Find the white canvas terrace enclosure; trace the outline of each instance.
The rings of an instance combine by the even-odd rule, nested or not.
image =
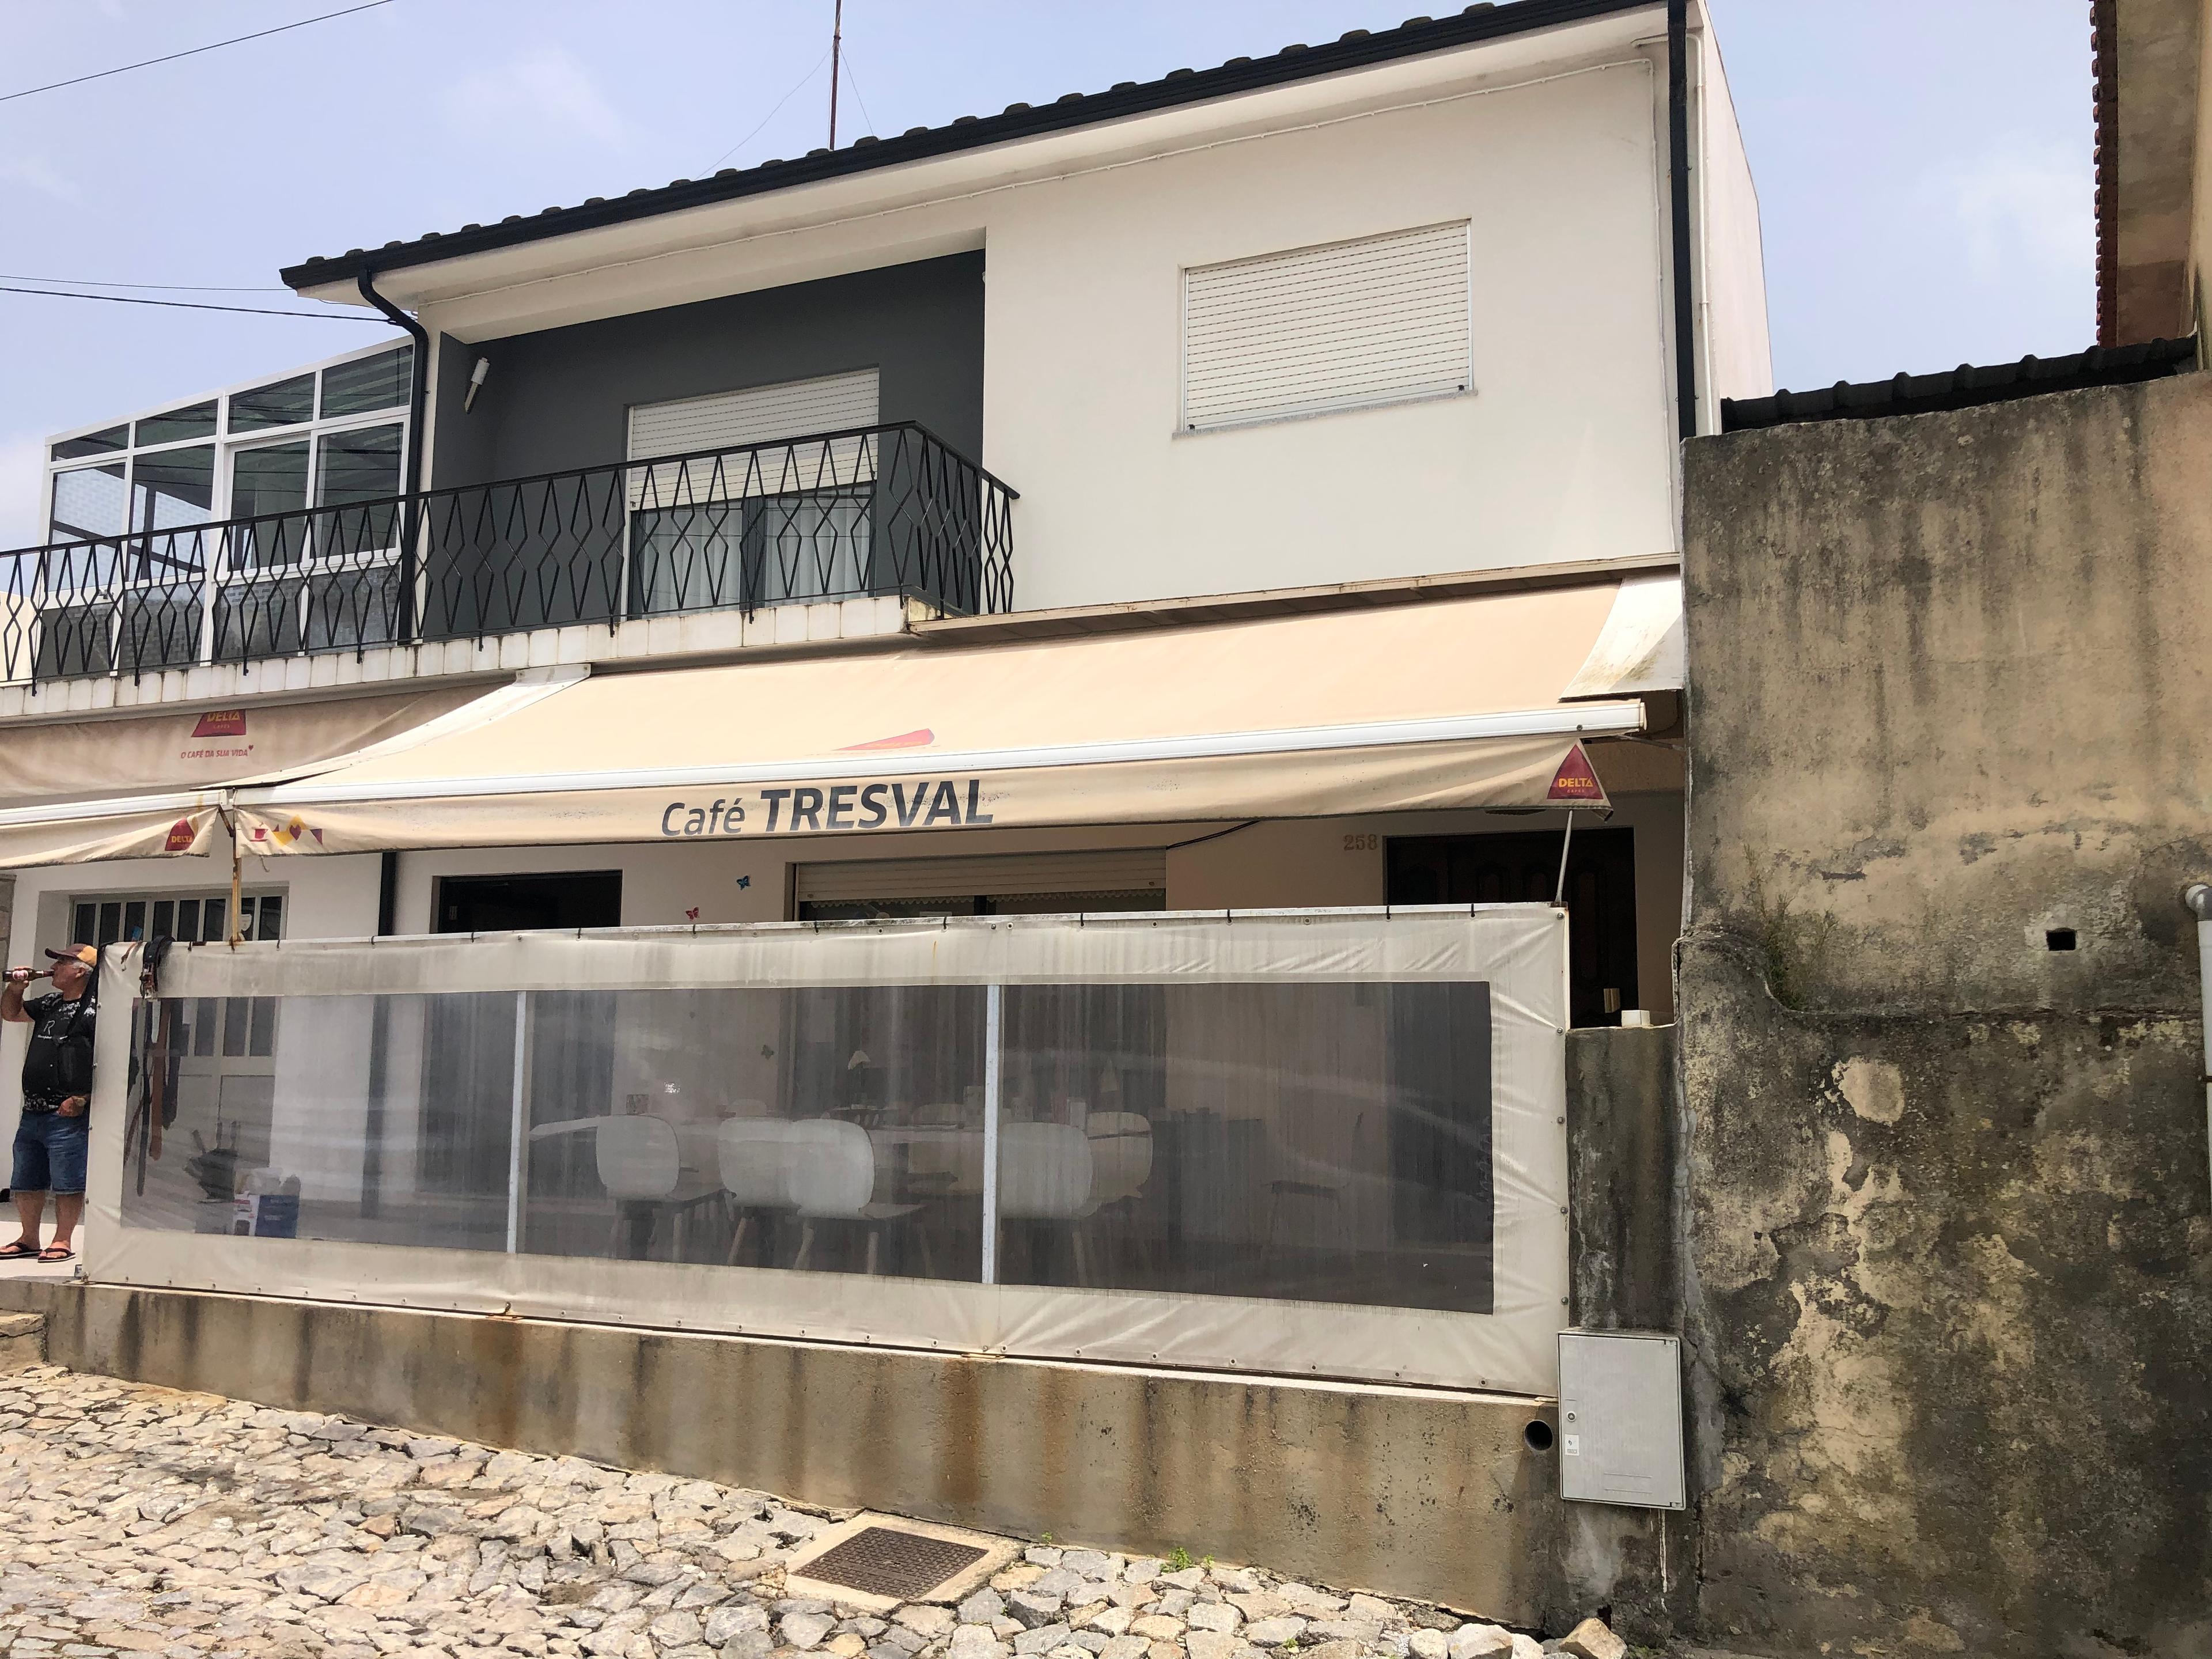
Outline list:
[[[1547,905],[1442,909],[990,919],[196,946],[171,953],[154,1000],[140,996],[140,946],[110,950],[95,1109],[91,1276],[114,1282],[981,1352],[1551,1393],[1567,1291],[1565,1104],[1565,914]]]

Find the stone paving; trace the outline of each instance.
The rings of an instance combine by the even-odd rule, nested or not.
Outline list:
[[[832,1516],[761,1492],[511,1451],[37,1366],[0,1376],[0,1653],[12,1658],[248,1653],[262,1659],[380,1659],[380,1656],[603,1656],[612,1659],[1533,1659],[1545,1650],[1620,1659],[1620,1643],[1595,1621],[1552,1644],[1404,1602],[1331,1592],[1253,1569],[1037,1546],[956,1607],[911,1603],[883,1616],[783,1594],[784,1568]]]

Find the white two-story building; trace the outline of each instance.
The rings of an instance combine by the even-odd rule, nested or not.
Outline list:
[[[52,439],[50,544],[0,556],[0,859],[15,870],[14,959],[62,939],[275,941],[961,917],[1317,910],[1386,956],[1403,907],[1563,901],[1571,938],[1555,1028],[1669,1018],[1682,857],[1678,441],[1769,384],[1757,206],[1710,25],[1682,0],[1520,0],[535,214],[306,261],[283,273],[300,295],[383,309],[392,342]],[[176,1238],[228,1229],[237,1192],[288,1189],[316,1247],[732,1267],[744,1330],[922,1344],[913,1280],[1137,1297],[1152,1319],[1038,1316],[969,1345],[1048,1358],[1210,1367],[1547,1395],[1564,1242],[1523,1281],[1486,1254],[1565,1178],[1550,1151],[1507,1171],[1436,1033],[1468,1013],[1306,966],[1307,981],[1264,993],[1224,969],[1217,1006],[1174,1009],[1119,981],[1054,1004],[978,964],[972,985],[860,984],[919,934],[863,927],[714,935],[767,951],[834,949],[849,984],[807,963],[724,969],[776,995],[742,1008],[665,995],[601,1026],[540,977],[493,978],[495,1015],[432,973],[424,1008],[310,951],[246,994],[173,998],[156,1046],[168,1148],[122,1209],[123,1232],[168,1238],[169,1282],[238,1289],[238,1264],[175,1267]],[[680,1293],[639,1278],[507,1302],[570,1313]],[[852,1144],[867,1192],[793,1195]],[[805,1300],[824,1273],[885,1282],[885,1300]],[[690,1187],[698,1135],[721,1136],[720,1183]],[[785,1148],[760,1183],[731,1148],[751,1135]],[[1182,1310],[1253,1304],[1260,1323],[1177,1322]],[[1524,1289],[1510,1340],[1481,1335]],[[996,1184],[969,1167],[988,1127]]]

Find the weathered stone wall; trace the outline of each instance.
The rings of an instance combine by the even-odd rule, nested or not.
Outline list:
[[[2203,1654],[2212,1638],[2212,1237],[2193,927],[2179,902],[2184,880],[2212,869],[2212,375],[1927,416],[1804,425],[1692,441],[1686,450],[1686,577],[1692,674],[1689,926],[1678,957],[1688,1223],[1684,1262],[1700,1541],[1699,1624],[1726,1646],[1769,1651]]]

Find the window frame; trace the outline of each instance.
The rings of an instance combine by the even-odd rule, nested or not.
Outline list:
[[[1448,219],[1180,266],[1176,274],[1176,378],[1173,437],[1182,439],[1401,405],[1476,396],[1474,289],[1476,277],[1472,220]],[[1333,398],[1304,406],[1268,410],[1248,415],[1193,422],[1190,410],[1190,289],[1192,277],[1429,233],[1457,230],[1466,240],[1466,278],[1463,296],[1467,349],[1458,387],[1417,389]]]
[[[415,346],[404,337],[389,339],[275,373],[258,375],[187,399],[169,399],[137,411],[51,434],[45,440],[41,505],[45,541],[24,551],[84,541],[114,549],[112,577],[97,585],[51,591],[109,606],[107,667],[99,673],[70,678],[116,678],[125,672],[125,604],[127,594],[162,587],[168,579],[138,574],[130,551],[136,544],[150,546],[156,532],[139,532],[131,523],[140,458],[207,446],[214,450],[214,474],[207,524],[225,524],[234,514],[232,471],[238,452],[301,440],[309,445],[306,510],[312,514],[319,503],[322,444],[325,435],[375,427],[397,426],[404,468],[394,495],[404,493],[404,459],[413,437],[413,408],[405,395],[388,407],[325,417],[323,413],[325,377],[330,370]],[[123,469],[124,526],[114,536],[60,541],[55,537],[55,489],[62,474],[119,464]],[[306,546],[299,561],[283,566],[238,567],[234,550],[224,545],[206,559],[199,574],[201,620],[193,662],[204,666],[215,660],[217,609],[226,586],[300,579],[313,568],[316,556]],[[305,421],[234,433],[231,416],[233,397],[304,375],[314,379],[313,415]],[[134,441],[140,421],[210,401],[216,406],[214,434],[141,446]],[[119,427],[126,435],[124,447],[98,454],[57,459],[53,452],[64,443]],[[397,545],[348,560],[363,569],[398,563],[400,550]],[[42,560],[32,599],[44,609],[51,601]]]

